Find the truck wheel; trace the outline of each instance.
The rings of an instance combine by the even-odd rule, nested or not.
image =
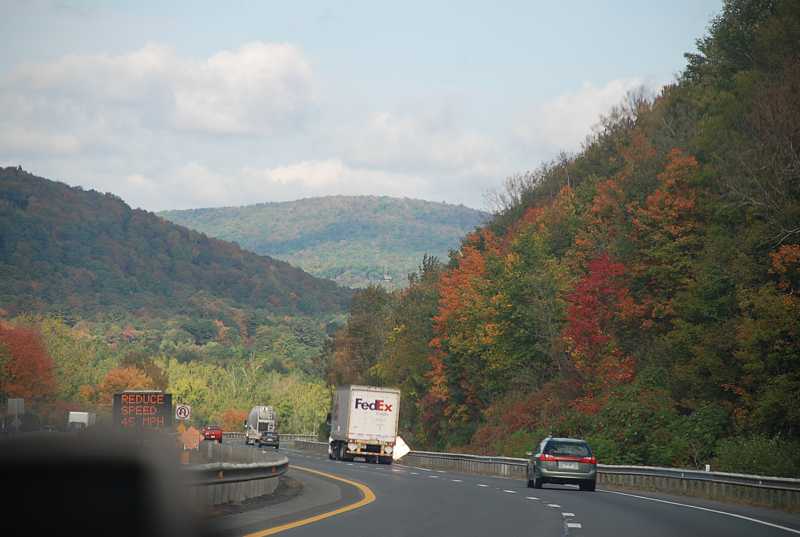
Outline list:
[[[393,460],[391,456],[382,456],[384,457],[379,457],[379,460],[380,464],[389,465],[393,464]]]
[[[340,443],[339,446],[338,460],[342,460],[342,461],[346,460],[346,446],[344,443]]]

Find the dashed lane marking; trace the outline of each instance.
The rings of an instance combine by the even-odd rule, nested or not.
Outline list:
[[[460,479],[453,479],[450,481],[458,483],[464,482]]]
[[[340,508],[303,519],[249,534],[244,537],[264,537],[282,532],[297,527],[306,525],[340,514],[359,508],[371,503],[375,500],[375,496],[372,490],[364,484],[331,474],[299,466],[293,465],[292,468],[349,484],[359,489],[363,497],[358,501]]]
[[[547,507],[552,508],[560,508],[561,506],[557,504],[547,504]]]
[[[565,525],[569,528],[582,528],[582,524],[580,523],[568,523]]]
[[[704,511],[749,521],[754,523],[763,525],[785,531],[791,533],[800,535],[800,530],[772,523],[738,514],[687,504],[643,496],[613,491],[603,490],[599,490],[600,492],[620,495],[650,501],[672,505]]]
[[[563,511],[562,516],[566,518],[570,517],[574,517],[576,515],[573,513],[564,512]]]
[[[484,484],[479,484],[476,486],[481,487],[488,487],[488,485]]]
[[[537,497],[532,497],[528,496],[525,498],[529,500],[533,500],[536,501],[540,499]]]
[[[512,494],[516,494],[516,491],[511,490],[503,489],[503,493],[504,492]]]
[[[432,478],[438,478],[441,476],[435,475],[430,475],[427,477]]]

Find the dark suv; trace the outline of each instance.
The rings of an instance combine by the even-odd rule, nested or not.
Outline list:
[[[571,438],[561,438],[547,437],[539,444],[537,453],[529,453],[530,457],[527,467],[527,486],[533,488],[541,488],[544,483],[565,484],[578,484],[581,490],[594,491],[596,484],[596,473],[597,461],[589,446],[584,440]]]

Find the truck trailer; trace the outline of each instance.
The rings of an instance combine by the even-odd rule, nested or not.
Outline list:
[[[68,415],[67,431],[78,431],[83,430],[94,425],[96,421],[96,414],[93,412],[88,412],[70,411]]]
[[[352,460],[356,457],[362,457],[369,462],[378,462],[382,464],[391,464],[393,451],[396,441],[399,416],[400,391],[392,388],[350,385],[337,388],[334,394],[330,421],[329,458],[337,460]]]
[[[260,447],[264,445],[271,446],[278,450],[279,446],[279,436],[277,424],[277,416],[272,406],[255,406],[251,410],[245,423],[245,444],[256,444]]]

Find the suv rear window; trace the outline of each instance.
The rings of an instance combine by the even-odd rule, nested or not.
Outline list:
[[[556,456],[591,457],[591,451],[586,443],[572,442],[550,440],[545,447],[544,453]]]

